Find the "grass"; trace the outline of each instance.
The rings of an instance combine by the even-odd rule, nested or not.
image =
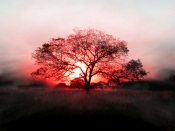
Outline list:
[[[136,130],[148,130],[152,129],[157,130],[175,130],[175,95],[173,91],[163,91],[129,90],[119,89],[97,90],[91,90],[88,95],[85,90],[57,89],[46,88],[30,89],[6,88],[0,88],[0,130],[12,130],[16,129],[20,130],[52,129],[56,128],[58,129],[62,128],[66,129],[70,128],[78,130],[89,129],[117,129],[121,128],[124,129],[128,128]]]

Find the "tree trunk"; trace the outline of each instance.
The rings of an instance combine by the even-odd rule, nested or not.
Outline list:
[[[88,94],[89,94],[90,86],[92,75],[92,73],[94,65],[93,64],[92,69],[89,70],[89,74],[90,75],[86,75],[85,80],[85,88]],[[86,77],[88,76],[88,78]]]
[[[87,81],[85,83],[85,88],[88,92],[90,89],[90,83],[91,82]]]

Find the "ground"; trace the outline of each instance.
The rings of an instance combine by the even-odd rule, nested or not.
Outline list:
[[[100,89],[92,90],[88,93],[84,90],[73,89],[63,88],[59,89],[43,88],[32,88],[28,89],[8,88],[0,88],[0,130],[20,130],[53,129],[57,128],[58,129],[62,128],[67,129],[69,128],[78,130],[91,129],[95,129],[99,130],[104,129],[111,129],[122,130],[126,129],[133,130],[151,130],[168,131],[175,130],[175,124],[174,126],[175,116],[175,93],[172,91],[159,91],[137,90],[111,89]]]

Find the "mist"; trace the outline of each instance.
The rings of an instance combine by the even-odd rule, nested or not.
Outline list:
[[[40,88],[49,87],[47,83],[45,83],[47,82],[41,79],[32,78],[31,76],[31,78],[23,77],[23,75],[16,73],[19,71],[15,70],[17,71],[6,71],[0,74],[0,88],[8,88],[6,87],[15,88],[35,88],[39,87]]]

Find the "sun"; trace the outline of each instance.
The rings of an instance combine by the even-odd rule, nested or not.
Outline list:
[[[81,72],[82,73],[80,69],[79,68],[75,68],[73,71],[73,72],[70,76],[69,74],[69,79],[72,80],[75,78],[81,77],[80,76]],[[86,65],[80,62],[78,62],[74,65],[81,67],[84,72],[86,71]]]
[[[69,82],[75,78],[79,78],[82,72],[81,71],[79,68],[75,68],[73,71],[73,73],[69,75],[68,80],[70,81],[67,83],[71,84]],[[97,82],[101,80],[106,80],[98,76],[93,76],[91,80],[91,82]],[[86,71],[86,65],[84,63],[78,62],[74,65],[80,66],[78,67],[81,67],[84,72]]]

